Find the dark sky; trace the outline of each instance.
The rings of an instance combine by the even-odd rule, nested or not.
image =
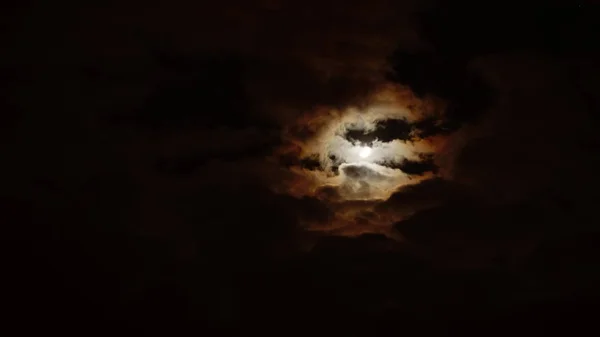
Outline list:
[[[231,335],[250,332],[306,335],[327,331],[328,335],[429,334],[543,335],[553,332],[572,334],[591,329],[598,305],[600,223],[596,205],[599,196],[600,145],[599,128],[600,48],[598,42],[600,5],[593,1],[537,1],[512,5],[504,2],[430,1],[224,1],[204,5],[184,1],[45,2],[32,0],[16,3],[2,12],[1,92],[3,241],[7,283],[4,296],[14,325],[47,331],[93,332],[97,326],[126,328],[137,335],[189,331]],[[378,171],[322,151],[328,130],[343,125],[342,139],[372,144],[377,141],[428,150],[377,162],[386,168]],[[370,130],[346,122],[356,110],[363,114],[390,91],[394,106],[410,111],[407,118],[388,117],[378,120]],[[407,179],[399,185],[380,172],[396,172]],[[383,199],[374,190],[394,186]],[[348,179],[337,185],[324,182],[333,177]]]

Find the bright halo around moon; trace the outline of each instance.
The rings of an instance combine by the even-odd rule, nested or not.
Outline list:
[[[359,156],[362,158],[368,158],[372,151],[373,150],[369,147],[365,147],[367,146],[363,147],[359,150]]]

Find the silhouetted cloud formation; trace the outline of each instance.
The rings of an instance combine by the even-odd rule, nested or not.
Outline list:
[[[209,4],[126,2],[99,7],[33,1],[8,9],[5,54],[2,64],[3,151],[2,193],[3,255],[11,259],[7,271],[7,302],[26,328],[36,324],[51,330],[68,327],[128,326],[139,331],[173,333],[174,327],[265,332],[275,322],[286,322],[300,334],[314,334],[316,327],[331,327],[329,334],[435,333],[520,334],[546,333],[564,327],[571,335],[595,309],[599,276],[594,248],[598,243],[598,108],[597,6],[590,1],[524,4],[402,1],[331,2],[260,0]]]

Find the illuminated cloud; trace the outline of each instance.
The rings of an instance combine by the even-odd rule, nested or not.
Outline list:
[[[363,106],[352,106],[342,110],[324,107],[318,108],[301,116],[296,123],[285,130],[284,137],[285,143],[279,153],[295,148],[294,155],[305,160],[311,159],[316,163],[302,170],[302,175],[311,176],[317,190],[336,188],[335,199],[348,200],[385,200],[400,186],[415,183],[432,174],[425,172],[404,172],[401,165],[407,161],[420,162],[425,155],[434,153],[436,148],[436,140],[419,138],[415,131],[410,131],[411,139],[390,139],[383,123],[391,121],[399,121],[411,127],[420,120],[435,115],[439,109],[439,103],[431,99],[420,99],[414,96],[409,89],[398,85],[384,84],[369,97],[365,98]],[[375,138],[369,142],[363,142],[354,139],[349,135],[353,133],[372,133]],[[384,135],[385,141],[377,139],[378,134]],[[316,190],[306,190],[310,194],[314,194]],[[323,198],[328,194],[320,194]]]
[[[371,232],[381,233],[391,237],[395,236],[391,224],[399,219],[399,215],[388,212],[381,216],[373,212],[375,206],[385,201],[399,189],[437,176],[436,166],[434,162],[436,151],[445,142],[445,136],[422,137],[419,128],[421,121],[437,117],[445,106],[439,101],[430,97],[418,98],[407,88],[400,85],[384,83],[362,100],[361,104],[342,108],[321,106],[299,116],[296,122],[285,128],[282,135],[283,143],[272,159],[289,163],[289,171],[295,173],[295,178],[285,183],[273,182],[276,191],[297,196],[315,197],[328,205],[334,214],[327,226],[317,225],[309,228],[336,234],[353,236]]]

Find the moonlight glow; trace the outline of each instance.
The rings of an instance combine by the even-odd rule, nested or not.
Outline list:
[[[367,147],[362,147],[359,152],[359,156],[362,158],[366,158],[371,154],[372,150],[371,148]]]
[[[404,88],[394,86],[380,90],[380,94],[368,99],[364,108],[351,107],[343,111],[331,110],[325,107],[313,113],[308,113],[297,123],[298,131],[309,126],[315,130],[314,136],[301,141],[296,139],[295,132],[296,128],[291,128],[284,135],[290,139],[290,146],[282,147],[281,155],[288,155],[299,153],[301,159],[318,160],[320,168],[314,169],[299,167],[296,172],[307,178],[310,183],[304,184],[293,184],[290,188],[296,196],[316,193],[319,199],[338,202],[348,200],[378,201],[385,200],[400,187],[417,183],[432,176],[429,172],[416,176],[405,173],[401,168],[406,161],[420,162],[423,154],[433,153],[434,148],[433,143],[425,139],[419,139],[416,134],[409,142],[404,134],[398,139],[389,138],[390,131],[386,129],[387,124],[394,125],[392,121],[397,121],[396,124],[410,126],[422,119],[428,117],[424,107],[430,104],[415,98],[406,98],[412,93],[406,93]],[[414,111],[405,107],[409,103],[420,108]],[[384,141],[379,139],[379,135],[383,136]]]

